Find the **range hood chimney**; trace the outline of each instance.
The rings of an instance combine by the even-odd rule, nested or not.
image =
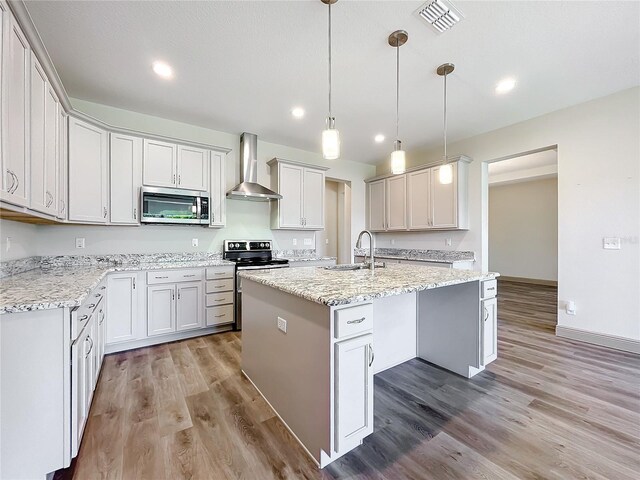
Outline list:
[[[258,201],[266,201],[283,198],[279,194],[257,183],[257,135],[245,132],[240,137],[240,183],[226,193],[226,197],[232,199]]]

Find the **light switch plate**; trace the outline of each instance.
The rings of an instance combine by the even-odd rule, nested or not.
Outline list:
[[[193,247],[197,247],[199,243],[199,242],[198,238],[193,238],[192,241],[192,245]]]
[[[606,237],[604,238],[603,239],[603,248],[606,249],[614,249],[618,250],[621,249],[621,241],[620,237]]]
[[[85,238],[79,237],[75,239],[75,244],[76,248],[80,249],[84,249],[85,247]]]
[[[277,328],[284,333],[286,333],[287,329],[287,321],[284,319],[280,317],[277,317]]]

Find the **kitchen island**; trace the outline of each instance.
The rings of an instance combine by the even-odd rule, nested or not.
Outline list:
[[[366,436],[373,432],[373,375],[416,357],[421,358],[468,378],[482,371],[497,355],[496,274],[420,266],[393,264],[385,268],[349,270],[329,269],[315,267],[243,272],[243,335],[242,370],[321,468],[359,445]]]

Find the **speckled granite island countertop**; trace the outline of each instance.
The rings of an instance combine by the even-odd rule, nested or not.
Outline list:
[[[457,270],[434,267],[393,264],[382,268],[378,268],[372,272],[367,269],[350,271],[327,270],[322,267],[303,267],[292,269],[277,269],[258,271],[244,271],[238,274],[242,277],[311,301],[329,306],[335,306],[361,302],[373,299],[470,282],[496,278],[500,274],[494,273],[484,273],[468,270]]]
[[[81,305],[88,295],[109,272],[191,268],[199,268],[226,265],[234,265],[233,262],[217,259],[203,259],[188,261],[164,261],[137,263],[111,264],[96,265],[58,266],[33,269],[0,279],[0,314],[37,310],[68,307],[73,308]]]

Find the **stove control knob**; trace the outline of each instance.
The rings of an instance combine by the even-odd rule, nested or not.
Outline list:
[[[263,248],[265,247],[265,244],[264,243],[260,243],[260,247]]]

